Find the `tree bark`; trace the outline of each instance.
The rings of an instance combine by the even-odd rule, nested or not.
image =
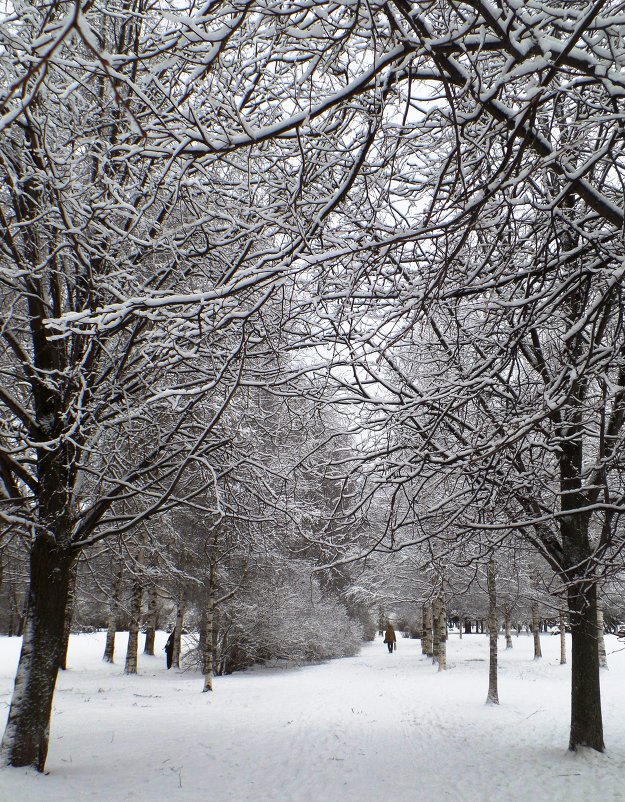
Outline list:
[[[569,586],[568,595],[572,646],[571,651],[571,674],[572,680],[571,703],[571,721],[569,749],[574,751],[580,746],[588,746],[600,752],[604,751],[600,689],[599,660],[596,633],[597,628],[596,587],[593,583],[582,582]]]
[[[30,558],[30,583],[27,614],[23,642],[8,719],[1,747],[3,760],[15,767],[32,766],[41,772],[44,768],[48,749],[50,720],[54,690],[60,664],[71,570],[75,555],[67,549],[63,549],[47,534],[37,535],[32,546]]]
[[[146,619],[146,633],[144,649],[144,654],[154,656],[156,621],[158,598],[158,593],[155,585],[151,585],[148,592]]]
[[[180,669],[181,649],[181,642],[183,625],[186,606],[186,601],[184,591],[180,596],[177,607],[172,659],[172,666]]]
[[[438,632],[438,671],[447,670],[446,650],[447,636],[447,630],[446,607],[443,599],[439,599],[438,608],[438,615],[436,623],[436,628]]]
[[[216,573],[214,561],[211,561],[208,588],[207,593],[205,617],[202,663],[204,677],[203,692],[211,692],[213,688],[213,635],[215,603],[215,591]]]
[[[123,562],[118,559],[112,585],[109,612],[106,641],[103,657],[104,662],[114,663],[114,659],[115,639],[117,627],[117,619],[119,608],[123,574]]]
[[[490,559],[487,568],[487,584],[489,603],[489,616],[488,620],[489,636],[489,683],[487,696],[486,700],[487,704],[499,704],[498,693],[498,656],[497,652],[498,640],[498,619],[496,606],[497,602],[496,591],[496,571],[494,559]]]
[[[439,608],[440,604],[440,600],[437,598],[432,602],[431,613],[432,652],[432,663],[438,663],[440,646],[440,631],[439,618],[440,612]]]
[[[608,669],[608,665],[607,658],[604,635],[604,620],[603,603],[598,592],[597,595],[597,638],[599,661],[600,668]]]
[[[561,612],[559,619],[560,637],[560,664],[563,665],[567,663],[566,656],[566,636],[565,617]]]
[[[505,635],[506,649],[513,649],[513,643],[511,633],[511,612],[509,607],[506,604],[504,607],[504,621]]]
[[[75,560],[70,571],[68,595],[64,628],[61,650],[60,669],[67,670],[67,655],[71,630],[75,608],[77,579],[78,571],[78,560]]]
[[[534,659],[536,660],[542,658],[542,653],[540,639],[540,625],[539,608],[537,602],[533,602],[531,607],[532,613],[532,630],[534,646]]]
[[[140,576],[134,575],[131,603],[128,642],[126,656],[124,674],[136,674],[138,669],[138,637],[140,625],[142,596],[143,590]]]
[[[424,629],[422,645],[422,653],[426,654],[429,657],[433,657],[432,617],[433,617],[431,604],[424,606]]]

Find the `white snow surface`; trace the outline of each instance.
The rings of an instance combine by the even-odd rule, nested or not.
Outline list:
[[[606,753],[567,750],[571,665],[559,665],[559,637],[542,635],[543,659],[534,662],[532,638],[522,632],[508,651],[500,638],[499,705],[487,705],[488,636],[450,634],[448,645],[449,670],[440,673],[421,652],[420,641],[399,638],[397,651],[390,655],[380,639],[364,644],[358,656],[305,667],[261,668],[215,679],[213,693],[202,693],[202,678],[194,671],[165,670],[163,648],[167,634],[158,632],[156,657],[141,656],[138,676],[123,675],[126,636],[118,633],[115,665],[103,663],[104,632],[71,636],[67,672],[59,672],[46,774],[11,767],[0,771],[1,802],[150,802],[163,799],[184,802],[416,802],[428,800],[459,802],[624,802],[625,793],[625,650],[615,636],[605,636],[610,668],[601,672]],[[0,702],[6,719],[20,646],[19,638],[0,638]]]

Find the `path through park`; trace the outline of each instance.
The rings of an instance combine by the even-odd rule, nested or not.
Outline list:
[[[400,639],[396,653],[389,654],[380,639],[364,645],[358,656],[315,666],[261,669],[216,679],[213,694],[201,694],[202,680],[194,671],[165,671],[162,650],[154,657],[141,657],[139,676],[123,676],[124,638],[118,635],[118,665],[102,664],[103,633],[71,637],[69,670],[61,674],[56,694],[47,777],[20,770],[0,771],[0,799],[27,802],[143,802],[162,801],[199,802],[430,802],[624,802],[625,786],[625,654],[615,637],[607,636],[610,667],[602,676],[607,753],[567,752],[569,667],[559,665],[559,638],[543,636],[543,660],[534,662],[531,639],[522,633],[507,652],[501,640],[499,706],[486,706],[488,640],[485,635],[449,636],[449,670],[441,673],[421,654],[420,641]],[[17,638],[0,638],[0,700],[6,711],[19,647]],[[159,632],[160,649],[166,636]]]

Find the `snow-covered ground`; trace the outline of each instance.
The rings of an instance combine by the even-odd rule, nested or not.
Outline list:
[[[625,791],[625,651],[613,635],[606,638],[610,668],[602,673],[606,751],[602,756],[594,751],[567,752],[570,668],[559,664],[559,638],[546,635],[542,637],[543,660],[534,662],[531,637],[514,638],[514,650],[500,649],[499,706],[486,706],[488,643],[487,635],[449,636],[449,671],[439,673],[421,653],[419,641],[399,640],[397,653],[389,654],[380,640],[364,645],[359,656],[301,668],[256,670],[216,679],[213,694],[201,694],[202,679],[193,672],[165,671],[162,648],[166,635],[159,632],[157,657],[141,656],[139,676],[123,676],[124,635],[117,636],[118,665],[101,662],[105,634],[71,636],[68,671],[59,674],[46,776],[19,769],[0,770],[0,800],[16,802],[108,802],[168,800],[187,802],[413,802],[424,800],[468,802],[624,802]],[[18,639],[0,638],[0,700],[4,725],[20,643]]]

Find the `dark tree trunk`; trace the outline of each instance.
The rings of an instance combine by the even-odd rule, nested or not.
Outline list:
[[[591,583],[580,583],[569,587],[568,596],[572,645],[571,652],[571,673],[572,681],[571,704],[571,720],[569,749],[576,750],[578,746],[587,746],[601,752],[604,748],[600,688],[600,672],[597,636],[596,586]]]
[[[146,618],[146,633],[144,649],[144,654],[150,655],[154,655],[157,607],[158,598],[156,586],[151,586],[149,590],[148,595]]]
[[[67,550],[60,548],[49,536],[41,535],[34,540],[30,557],[30,576],[29,601],[23,642],[7,724],[2,743],[3,756],[9,765],[18,767],[33,766],[39,771],[43,771],[47,755],[51,712],[54,690],[60,664],[73,555]]]
[[[582,462],[582,437],[569,437],[562,445],[562,455],[560,459],[562,514],[559,519],[562,545],[562,570],[561,578],[567,589],[567,595],[571,633],[571,716],[569,749],[575,750],[580,746],[587,746],[600,752],[604,750],[600,686],[600,669],[597,636],[597,577],[592,575],[594,556],[589,535],[590,513],[583,510],[588,503],[588,496],[580,491],[580,473]],[[578,408],[573,418],[579,431],[582,427],[582,408]]]

